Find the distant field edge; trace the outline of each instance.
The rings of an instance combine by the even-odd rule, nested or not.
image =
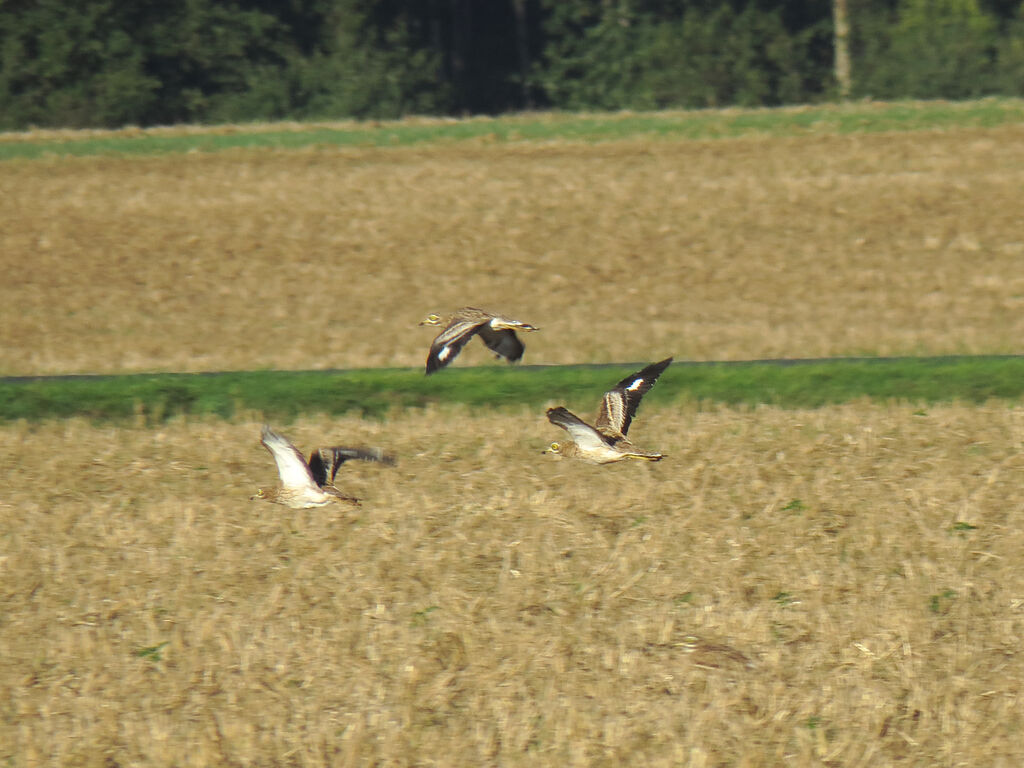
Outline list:
[[[518,143],[564,141],[597,142],[631,138],[710,139],[749,136],[798,136],[999,126],[1024,122],[1024,99],[990,97],[971,101],[944,101],[858,102],[765,108],[739,108],[599,113],[537,112],[493,117],[447,118],[422,117],[391,121],[278,122],[205,126],[128,127],[115,130],[44,129],[0,134],[0,160],[51,158],[100,155],[151,155],[216,152],[231,149],[370,148],[465,142],[490,143]]]
[[[305,371],[269,371],[8,377],[0,379],[0,421],[35,421],[80,417],[103,421],[133,420],[149,424],[184,415],[232,417],[243,414],[259,414],[265,419],[288,420],[302,414],[353,414],[381,418],[396,410],[444,404],[459,404],[479,408],[539,407],[560,402],[587,414],[595,410],[600,394],[645,363],[631,363],[560,366],[516,366],[452,367],[427,378],[420,369],[368,369]],[[959,401],[981,403],[992,400],[1018,401],[1024,398],[1024,355],[801,359],[716,362],[675,362],[647,398],[650,403],[694,402],[733,405],[773,405],[786,408],[814,408],[864,399],[903,402],[916,407],[938,402]]]

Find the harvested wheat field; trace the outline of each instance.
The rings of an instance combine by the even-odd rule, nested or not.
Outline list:
[[[431,335],[415,325],[426,314],[477,304],[542,327],[529,341],[524,363],[558,363],[691,359],[1018,352],[1024,329],[1024,282],[1020,203],[1024,180],[1024,125],[902,133],[680,141],[638,139],[603,143],[461,143],[418,148],[255,150],[159,157],[97,157],[5,162],[0,179],[0,319],[0,374],[422,366]],[[458,365],[488,363],[489,355],[471,346]]]
[[[377,444],[399,453],[399,466],[344,465],[338,486],[364,498],[363,505],[297,511],[248,499],[256,487],[276,480],[270,457],[258,444],[259,422],[176,421],[157,429],[92,425],[80,420],[0,429],[3,615],[0,619],[0,759],[13,766],[662,765],[1019,765],[1024,752],[1020,639],[1024,626],[1023,533],[1024,413],[1017,407],[857,405],[808,410],[645,407],[633,430],[637,442],[671,454],[662,462],[597,467],[540,455],[557,431],[538,413],[473,413],[452,407],[405,412],[385,421],[302,419],[283,430],[305,449],[326,440]]]

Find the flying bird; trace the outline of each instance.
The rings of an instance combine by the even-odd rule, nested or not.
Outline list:
[[[672,357],[650,365],[638,372],[625,378],[604,395],[594,426],[588,424],[564,407],[549,408],[546,413],[549,421],[567,431],[572,441],[565,443],[553,443],[543,452],[568,457],[576,457],[592,463],[605,464],[630,458],[657,461],[663,458],[664,454],[639,450],[625,437],[642,398],[650,389],[672,361]]]
[[[267,425],[263,425],[261,432],[261,443],[272,455],[277,466],[281,486],[273,489],[258,489],[251,500],[262,499],[297,509],[325,506],[332,501],[344,501],[358,505],[359,499],[340,492],[333,484],[338,469],[346,460],[353,459],[378,462],[391,465],[395,464],[395,458],[378,448],[353,448],[339,446],[315,449],[307,461],[299,450],[286,438],[275,432]]]
[[[436,336],[431,345],[426,362],[426,375],[431,374],[449,364],[461,351],[464,346],[474,335],[478,335],[487,347],[499,358],[504,358],[511,364],[522,358],[525,347],[514,331],[535,331],[540,329],[532,325],[472,307],[463,307],[446,319],[432,313],[418,325],[445,326],[443,330]]]

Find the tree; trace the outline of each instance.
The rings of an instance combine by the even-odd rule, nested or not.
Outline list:
[[[847,11],[847,0],[833,0],[834,44],[834,63],[835,77],[840,97],[843,101],[849,98],[852,85],[849,46],[849,23]]]
[[[970,98],[994,92],[996,88],[994,76],[998,38],[996,20],[980,8],[977,0],[904,0],[897,6],[890,24],[880,16],[858,25],[859,51],[857,58],[858,79],[854,87],[857,93],[875,98]]]
[[[31,124],[79,127],[164,123],[201,119],[219,98],[245,92],[253,85],[249,74],[261,66],[282,60],[275,18],[256,9],[191,0],[176,3],[148,2],[123,3],[116,0],[84,0],[72,4],[51,0],[24,0],[0,5],[0,127]]]

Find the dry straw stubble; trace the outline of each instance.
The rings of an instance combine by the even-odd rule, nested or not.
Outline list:
[[[1,755],[15,764],[405,764],[434,761],[450,765],[621,764],[858,764],[994,764],[1020,757],[1019,648],[1022,620],[1020,451],[1024,430],[1019,408],[944,406],[927,410],[862,404],[809,411],[649,408],[635,427],[672,456],[659,464],[599,467],[541,456],[552,430],[541,414],[474,414],[460,408],[410,412],[382,424],[353,419],[299,421],[288,432],[305,445],[330,434],[388,446],[402,456],[398,467],[345,466],[338,484],[365,499],[362,509],[292,510],[249,503],[247,496],[274,471],[257,441],[258,423],[173,422],[158,430],[98,427],[81,422],[3,428],[3,464],[12,468],[0,498],[4,525],[1,688],[9,692],[0,726]]]
[[[729,359],[785,356],[1016,351],[1024,326],[1019,200],[1024,164],[1024,127],[913,133],[678,142],[634,140],[602,144],[465,144],[419,148],[228,152],[169,157],[89,158],[6,163],[0,181],[4,227],[0,236],[0,371],[8,374],[422,365],[429,337],[414,324],[429,311],[445,312],[468,303],[525,318],[545,329],[530,340],[525,361],[553,363],[653,360],[671,352],[681,359]],[[489,356],[471,347],[461,364],[483,363]]]

